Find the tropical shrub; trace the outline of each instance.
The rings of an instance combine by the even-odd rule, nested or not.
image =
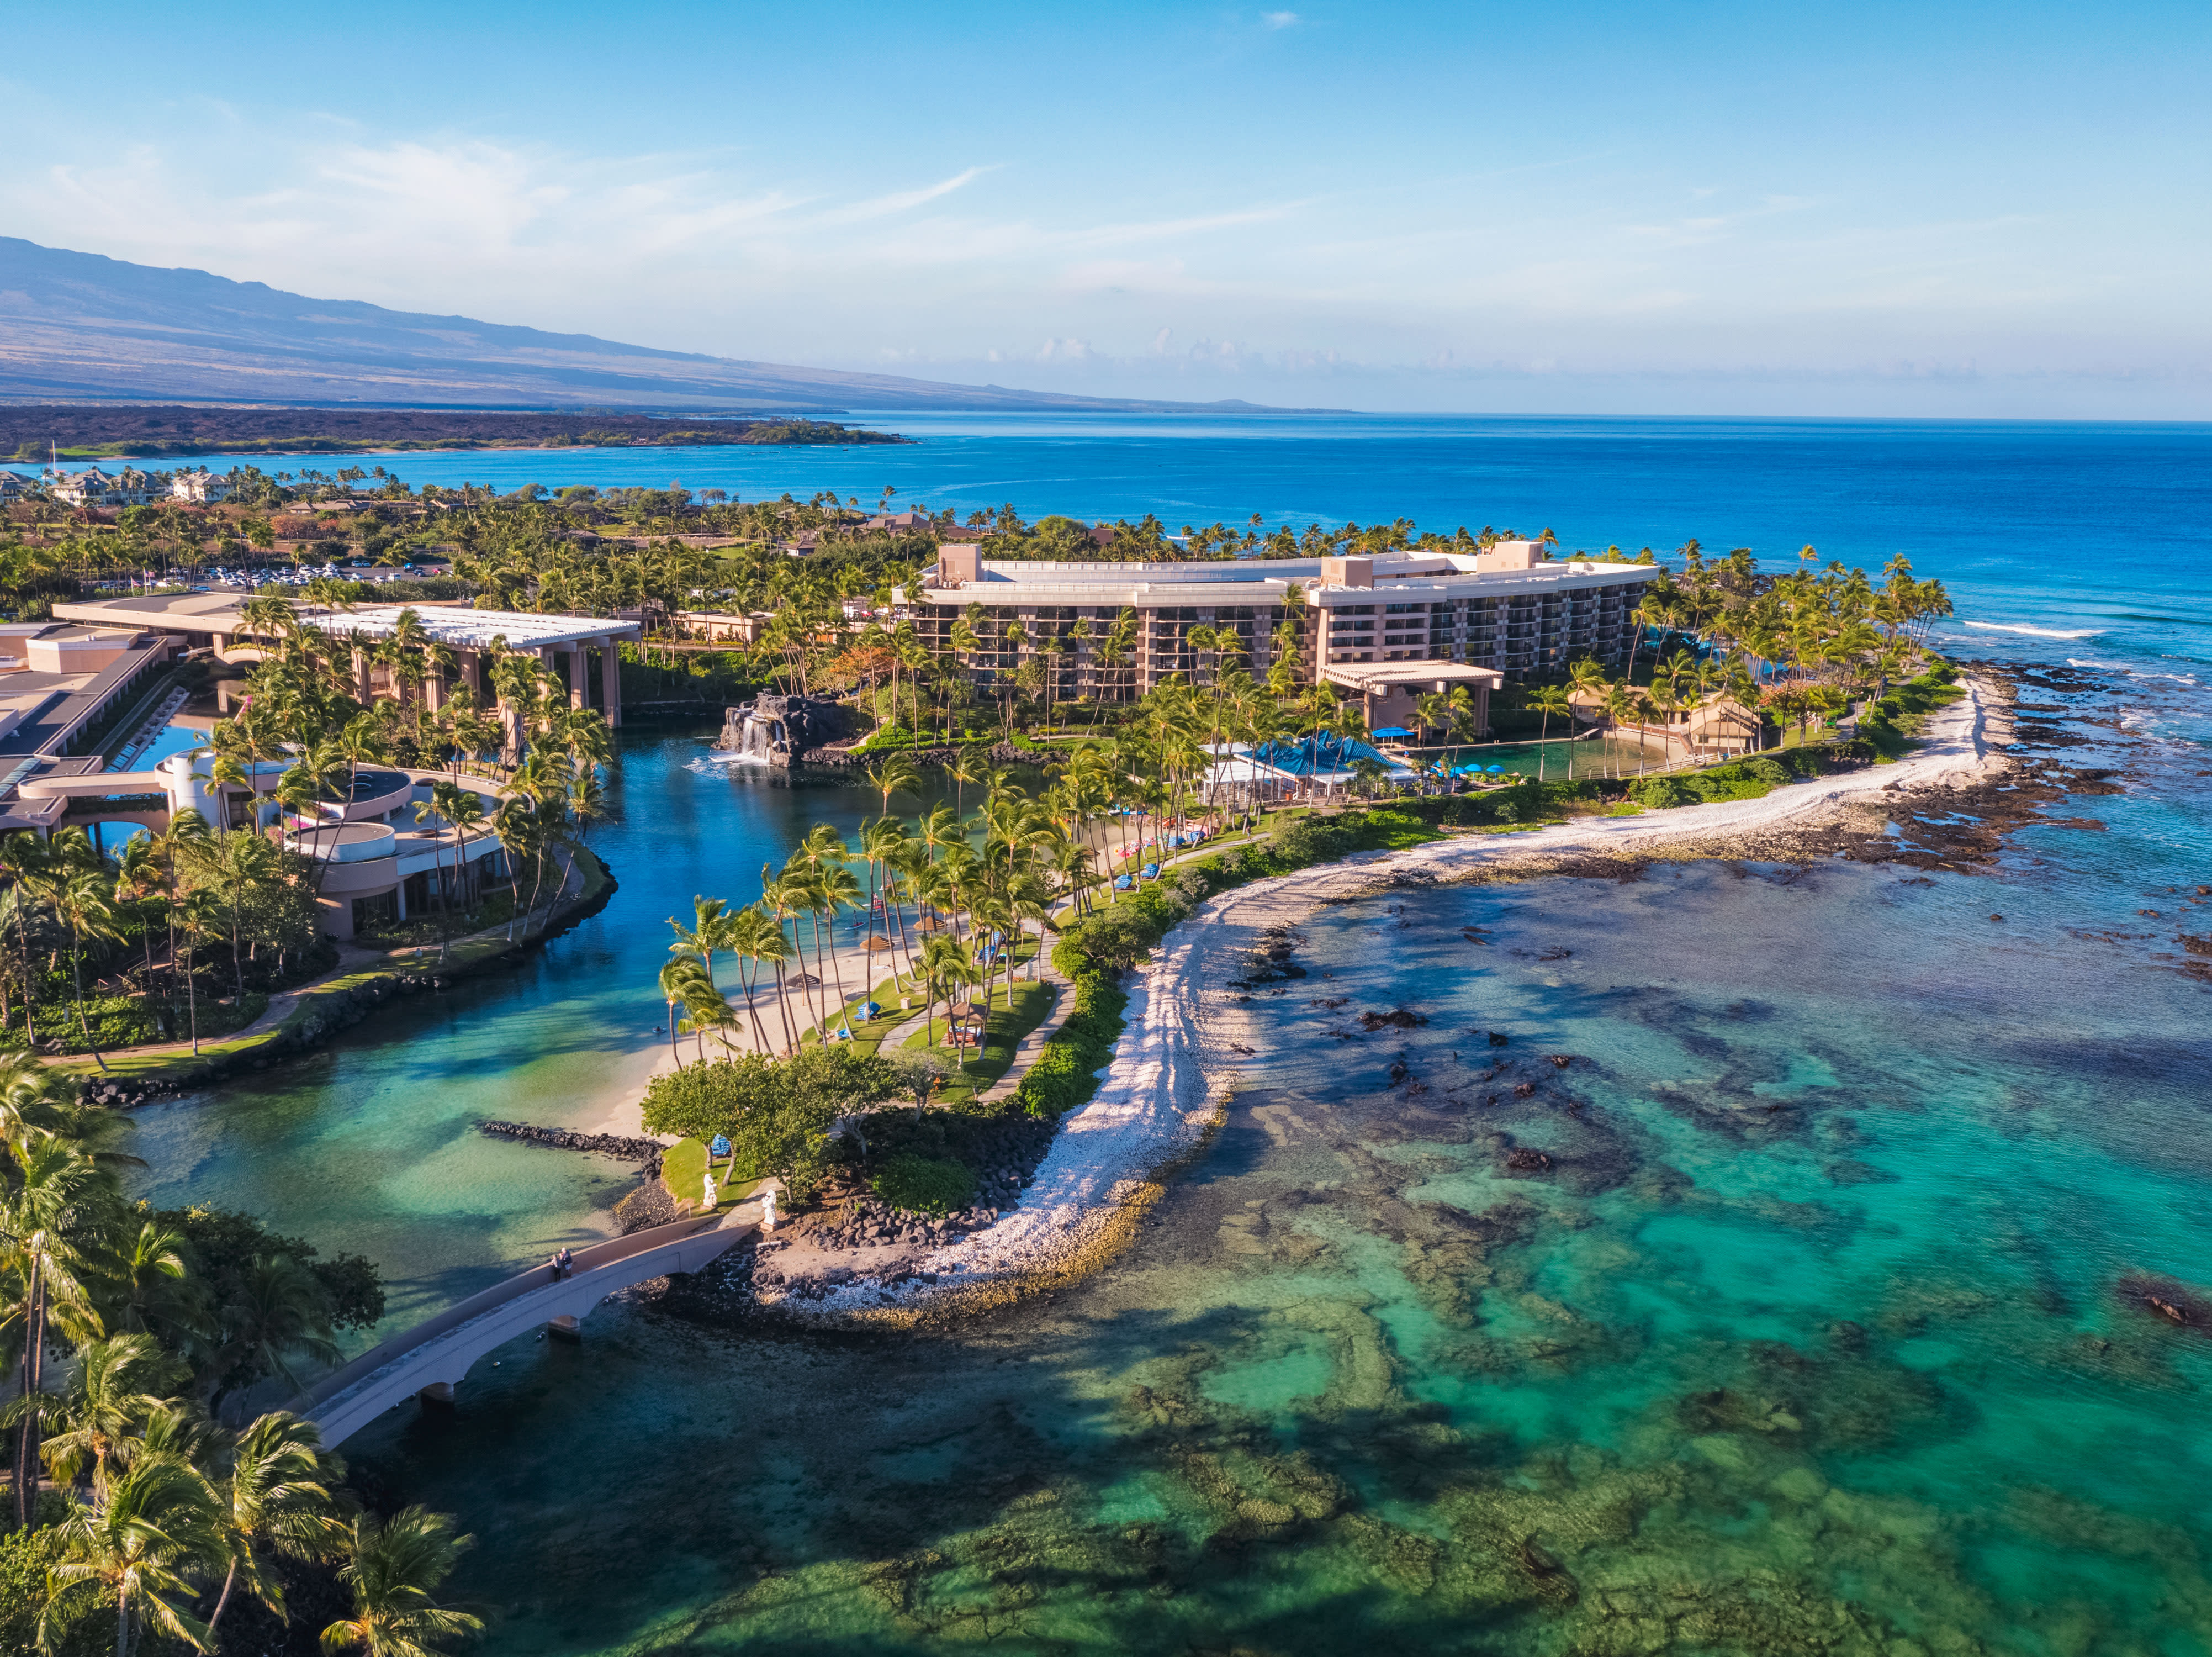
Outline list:
[[[975,1179],[969,1168],[956,1161],[901,1153],[887,1159],[871,1182],[873,1191],[899,1210],[940,1215],[967,1206],[974,1195]]]
[[[789,1059],[774,1060],[750,1051],[730,1059],[693,1064],[656,1076],[647,1088],[642,1113],[647,1131],[710,1142],[717,1133],[728,1137],[742,1164],[783,1179],[794,1202],[807,1197],[837,1152],[828,1133],[839,1117],[864,1111],[900,1095],[900,1076],[886,1060],[830,1046],[804,1048]]]
[[[1031,1117],[1060,1117],[1089,1101],[1097,1087],[1097,1072],[1109,1062],[1122,1029],[1122,1013],[1128,997],[1106,973],[1094,969],[1073,974],[1075,999],[1069,1017],[1045,1046],[1012,1094],[1014,1106]]]

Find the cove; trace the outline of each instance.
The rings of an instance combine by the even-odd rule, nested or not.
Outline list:
[[[761,863],[780,863],[815,821],[850,834],[881,805],[873,791],[831,772],[799,777],[710,763],[708,745],[720,728],[719,719],[635,722],[621,731],[608,776],[609,814],[589,840],[620,884],[610,903],[512,969],[493,968],[439,995],[409,997],[300,1061],[137,1112],[137,1153],[151,1165],[133,1191],[164,1206],[188,1200],[244,1209],[326,1252],[361,1252],[379,1262],[388,1285],[387,1332],[463,1297],[559,1247],[611,1234],[611,1207],[635,1184],[634,1173],[606,1159],[487,1139],[474,1124],[491,1118],[590,1130],[623,1094],[639,1088],[667,1036],[655,976],[667,958],[669,915],[690,919],[695,893],[748,902],[758,895]],[[929,783],[926,795],[901,804],[926,810],[938,797]]]

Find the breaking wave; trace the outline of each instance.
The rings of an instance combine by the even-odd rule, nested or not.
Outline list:
[[[2092,629],[2075,631],[2054,630],[2027,624],[2001,624],[1966,619],[1960,624],[1971,629],[2009,632],[2048,638],[2072,640],[2095,637],[2104,632],[2105,629]]]

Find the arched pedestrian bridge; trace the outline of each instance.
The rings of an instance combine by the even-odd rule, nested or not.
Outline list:
[[[758,1230],[750,1203],[649,1228],[577,1251],[569,1276],[556,1281],[549,1266],[539,1266],[495,1285],[365,1353],[292,1401],[288,1408],[319,1423],[325,1446],[340,1443],[389,1409],[420,1394],[447,1399],[477,1359],[517,1337],[549,1323],[567,1330],[610,1294],[657,1276],[700,1269]]]

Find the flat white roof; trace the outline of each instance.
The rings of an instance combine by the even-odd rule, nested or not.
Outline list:
[[[465,649],[483,649],[496,635],[515,649],[532,649],[602,638],[640,636],[639,623],[616,618],[539,614],[432,605],[415,606],[382,605],[330,608],[299,603],[299,615],[331,633],[386,637],[396,629],[402,609],[413,608],[426,635],[435,642]],[[117,596],[57,604],[53,613],[60,619],[107,625],[235,635],[243,631],[239,611],[249,595],[208,592],[142,596]]]
[[[411,608],[425,635],[440,643],[478,649],[501,637],[510,648],[527,649],[640,634],[639,623],[617,619],[438,606],[375,606],[339,610],[302,610],[326,631],[337,636],[356,633],[374,637],[386,637],[396,631],[402,612]]]
[[[991,566],[985,580],[957,587],[933,587],[909,592],[915,600],[938,606],[1047,605],[1072,606],[1188,606],[1281,604],[1291,579],[1280,573],[1284,561],[1222,562],[1182,566],[1193,574],[1169,581],[1158,578],[1166,565],[1123,566],[1123,570],[1147,572],[1142,579],[1109,573],[1114,566],[1031,565]],[[1436,560],[1408,572],[1378,563],[1372,587],[1325,586],[1310,579],[1302,583],[1307,600],[1324,608],[1375,602],[1425,602],[1586,587],[1620,586],[1651,581],[1659,571],[1650,566],[1559,560],[1519,570],[1465,572]]]

